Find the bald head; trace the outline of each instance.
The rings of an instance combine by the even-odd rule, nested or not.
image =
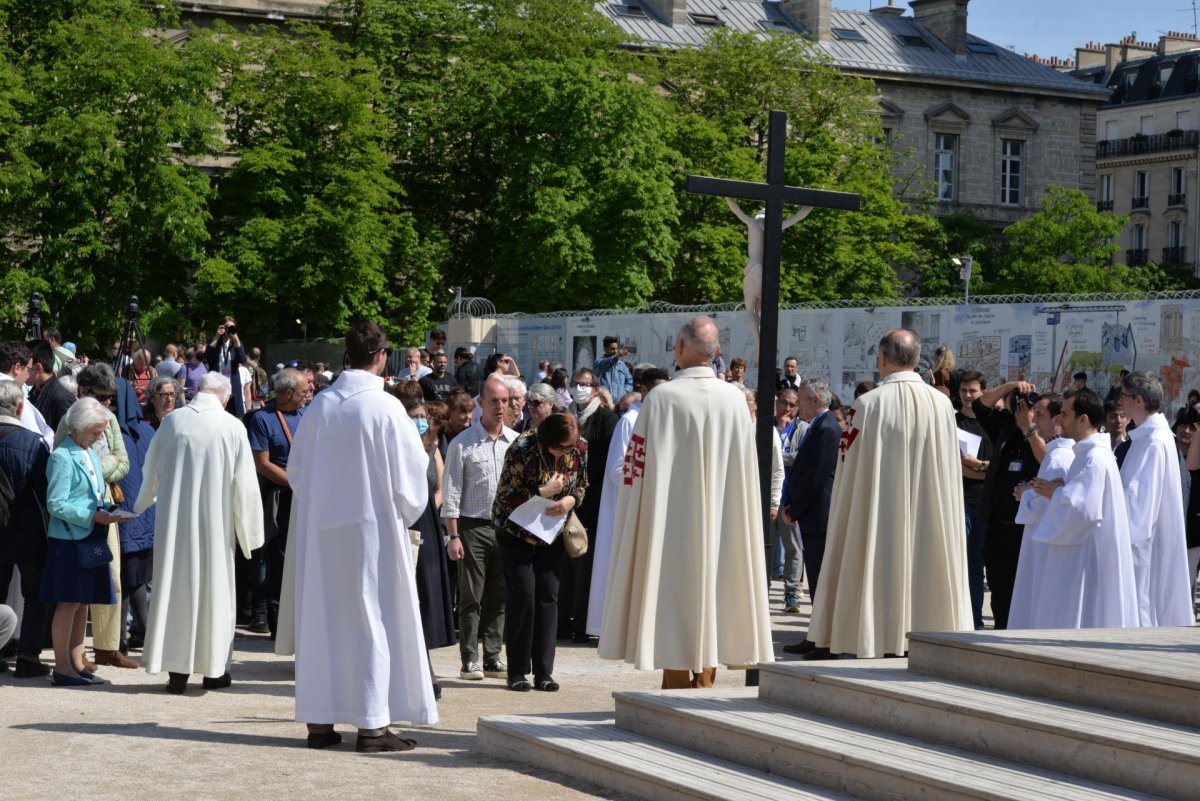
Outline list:
[[[914,370],[918,364],[921,352],[921,342],[919,336],[913,331],[901,328],[888,329],[879,342],[879,370],[881,377],[897,372]]]
[[[712,318],[705,316],[697,316],[680,328],[676,343],[676,363],[682,368],[708,365],[717,356],[719,349],[719,330]]]
[[[486,429],[491,429],[502,423],[507,406],[510,393],[507,385],[504,379],[493,375],[484,381],[479,400],[481,411],[481,421]]]

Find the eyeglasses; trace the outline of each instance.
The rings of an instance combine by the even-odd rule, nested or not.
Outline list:
[[[383,352],[386,356],[390,356],[391,350],[390,346],[386,346],[371,351],[367,354],[373,357],[376,353]]]
[[[91,397],[103,404],[108,405],[114,403],[115,399],[115,393],[93,393]]]
[[[169,401],[174,402],[176,399],[176,393],[172,392],[157,392],[153,395],[157,398],[164,401]]]

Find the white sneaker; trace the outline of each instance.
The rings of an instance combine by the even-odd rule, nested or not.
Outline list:
[[[460,671],[460,678],[464,680],[482,680],[485,675],[478,662],[465,663]]]

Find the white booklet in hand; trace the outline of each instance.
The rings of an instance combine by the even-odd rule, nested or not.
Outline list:
[[[111,514],[115,516],[118,520],[118,522],[130,521],[135,519],[139,516],[127,510],[116,509],[111,511]]]
[[[556,539],[567,520],[568,515],[557,515],[553,516],[545,514],[545,510],[557,502],[538,496],[534,496],[514,510],[509,517],[510,522],[523,528],[539,539],[549,544]]]
[[[980,436],[958,428],[958,437],[959,447],[962,455],[978,458],[979,451],[982,440]]]

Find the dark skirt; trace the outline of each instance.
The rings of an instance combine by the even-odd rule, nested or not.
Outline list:
[[[453,612],[452,587],[448,570],[448,559],[431,494],[426,509],[412,528],[421,533],[422,541],[419,547],[416,571],[416,585],[420,608],[422,626],[427,650],[453,645],[457,642]]]
[[[42,579],[41,600],[50,603],[114,604],[115,598],[109,563],[89,569],[79,568],[74,541],[49,538],[46,564]]]
[[[130,593],[142,586],[150,583],[152,577],[153,555],[152,547],[134,552],[121,552],[121,587],[124,594]]]

